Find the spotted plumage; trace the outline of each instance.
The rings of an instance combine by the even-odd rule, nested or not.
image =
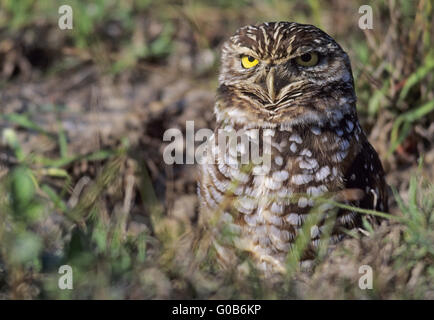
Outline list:
[[[315,210],[320,210],[325,218],[332,207],[329,202],[318,205],[314,198],[332,195],[335,200],[359,207],[387,211],[387,200],[383,169],[377,154],[368,141],[358,121],[356,110],[356,99],[349,57],[332,38],[314,26],[285,22],[242,27],[223,45],[219,85],[215,110],[217,123],[214,136],[210,140],[206,161],[201,167],[199,186],[199,195],[201,203],[201,221],[214,238],[214,246],[223,265],[232,263],[235,256],[231,247],[250,253],[260,268],[266,272],[284,271],[286,258],[296,238],[302,231],[304,220]],[[244,146],[234,149],[227,145],[222,145],[218,137],[221,132],[229,133],[234,132],[246,138],[248,145],[257,146],[263,156],[267,156],[271,161],[259,163],[242,163],[239,158],[250,149]],[[357,212],[342,209],[337,213],[335,224],[331,233],[331,242],[337,242],[344,237],[343,230],[362,227],[362,218]],[[311,242],[301,260],[307,263],[314,257],[324,226],[323,218],[310,228]],[[221,236],[220,221],[236,235],[232,241],[225,241]],[[242,58],[247,56],[249,61],[243,64]]]

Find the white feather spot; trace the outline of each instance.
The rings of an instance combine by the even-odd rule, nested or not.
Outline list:
[[[244,215],[244,219],[247,224],[252,227],[255,227],[256,226],[258,222],[257,219],[257,215]]]
[[[328,189],[325,185],[321,185],[317,187],[313,186],[308,187],[306,192],[307,192],[308,195],[313,196],[319,196],[323,194],[328,191]]]
[[[261,165],[263,166],[257,166],[253,167],[252,173],[255,175],[260,176],[265,175],[270,171],[270,167],[265,165]]]
[[[277,193],[278,197],[283,198],[285,199],[290,197],[293,194],[291,189],[285,188],[281,188]]]
[[[299,167],[302,169],[313,169],[317,167],[318,167],[318,162],[314,159],[309,159],[305,160],[301,160],[299,163]]]
[[[330,168],[328,166],[324,166],[316,173],[315,177],[316,181],[320,181],[325,179],[330,173]]]
[[[289,175],[287,171],[283,170],[281,171],[277,171],[273,173],[272,178],[277,181],[284,181],[288,179]]]
[[[283,163],[283,158],[280,156],[276,156],[274,160],[277,165],[281,166]]]
[[[314,225],[315,226],[312,226],[310,231],[311,233],[311,238],[317,238],[319,236],[320,232],[318,226]]]
[[[312,156],[312,152],[308,149],[303,149],[301,153],[300,154],[300,155],[310,157]]]
[[[257,203],[254,199],[246,197],[241,197],[237,200],[237,204],[236,206],[238,210],[244,213],[248,214],[252,212],[252,210],[256,208],[257,207]]]
[[[350,144],[348,140],[347,139],[343,139],[341,142],[340,146],[341,150],[345,150],[349,148]]]
[[[343,215],[339,217],[339,221],[344,224],[346,224],[351,222],[355,219],[354,218],[355,213],[354,212],[350,212],[347,214]]]
[[[308,203],[308,199],[304,197],[300,197],[298,201],[298,205],[301,209],[302,208],[306,207]]]
[[[272,224],[273,225],[278,226],[282,226],[283,224],[283,218],[278,216],[274,215],[267,211],[264,212],[264,217],[267,222]]]
[[[218,165],[218,169],[220,173],[224,175],[225,177],[229,177],[229,170],[227,166],[223,163],[219,163]]]
[[[282,184],[281,181],[277,181],[272,178],[268,177],[266,177],[265,180],[265,184],[266,188],[270,189],[271,190],[276,190],[280,188]]]
[[[346,151],[340,151],[333,155],[333,160],[336,162],[340,162],[347,156],[348,152]]]
[[[236,169],[232,169],[231,167],[230,172],[233,179],[241,183],[247,183],[249,179],[249,175],[246,173],[238,170]]]
[[[302,221],[302,219],[300,215],[295,213],[290,213],[289,215],[285,217],[285,219],[288,223],[292,225],[297,226],[301,225]]]
[[[320,135],[321,133],[321,129],[318,127],[315,126],[311,127],[311,132],[316,135]]]
[[[273,202],[271,208],[271,212],[275,213],[276,214],[282,214],[284,210],[284,206],[281,204],[279,204],[275,202]]]
[[[308,183],[313,180],[313,176],[308,174],[297,174],[292,176],[291,179],[292,182],[298,185],[300,185]]]
[[[302,140],[300,136],[301,135],[299,135],[295,133],[293,134],[289,137],[289,141],[293,141],[299,144],[303,143],[302,142]]]

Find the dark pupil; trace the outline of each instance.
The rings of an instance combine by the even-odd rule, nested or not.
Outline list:
[[[307,54],[303,54],[301,57],[301,59],[303,62],[307,62],[311,60],[311,54],[309,53],[305,53]]]
[[[248,61],[250,62],[254,62],[255,58],[251,57],[253,56],[248,56]]]

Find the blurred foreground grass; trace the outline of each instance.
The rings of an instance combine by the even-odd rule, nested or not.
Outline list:
[[[288,283],[277,291],[261,281],[252,268],[247,277],[227,274],[223,277],[210,265],[203,265],[195,271],[195,276],[184,275],[175,260],[176,253],[167,253],[178,248],[174,228],[161,218],[161,207],[152,195],[153,191],[145,167],[140,167],[140,161],[128,154],[128,146],[122,146],[106,158],[106,163],[95,180],[90,183],[85,193],[73,207],[65,201],[61,191],[56,191],[46,183],[44,177],[53,175],[67,184],[67,174],[54,167],[46,167],[42,170],[34,169],[26,156],[2,179],[0,204],[1,286],[5,298],[73,298],[78,299],[97,298],[101,299],[124,298],[167,298],[171,297],[198,298],[302,298],[323,297],[317,293],[295,293],[292,282],[298,271],[298,262],[306,242],[301,236],[297,241],[294,250],[288,257]],[[376,270],[379,283],[388,282],[381,287],[376,286],[374,291],[365,293],[353,286],[339,293],[346,298],[427,298],[432,289],[434,272],[434,188],[432,183],[416,176],[411,177],[408,191],[409,197],[405,202],[395,190],[395,198],[401,213],[392,217],[386,235],[393,234],[395,227],[399,232],[399,239],[377,238],[385,228],[378,230],[367,229],[370,233],[359,256],[351,256],[355,253],[336,250],[336,255],[343,254],[357,267],[364,264],[361,260],[369,256],[387,261],[372,261],[370,265],[379,264]],[[119,184],[119,174],[127,161],[136,161],[134,175],[139,179],[138,184],[153,224],[154,233],[147,229],[136,232],[127,232],[128,207],[116,207],[108,219],[101,207],[109,187]],[[74,267],[74,290],[59,290],[57,267],[67,264]],[[50,228],[48,217],[54,210],[61,220],[59,229]],[[328,262],[324,252],[318,256],[318,265]],[[4,134],[10,143],[15,142],[13,132],[8,131]],[[58,240],[53,230],[61,234],[61,242],[53,244],[53,238]],[[307,221],[303,228],[308,230],[316,221]],[[381,270],[386,262],[388,269],[384,275]],[[409,276],[412,281],[412,292],[408,287]],[[15,152],[19,152],[19,144],[14,144]],[[365,210],[359,210],[363,213],[378,214]],[[251,263],[246,259],[244,269]],[[319,284],[312,280],[312,287]],[[183,259],[189,260],[186,254]]]
[[[6,90],[12,85],[31,80],[45,81],[86,64],[96,65],[101,76],[122,79],[122,75],[144,70],[145,75],[157,65],[167,72],[181,72],[171,64],[172,58],[179,66],[182,55],[189,56],[180,44],[193,43],[190,48],[218,57],[221,41],[241,25],[265,21],[287,20],[315,24],[334,36],[350,54],[357,88],[359,114],[363,125],[380,154],[390,176],[409,180],[395,187],[391,221],[377,230],[369,230],[370,235],[359,240],[356,235],[329,256],[321,253],[315,274],[307,276],[298,272],[298,256],[304,245],[304,239],[299,239],[296,250],[288,258],[288,277],[279,289],[261,281],[246,259],[240,270],[252,270],[244,277],[237,272],[218,273],[209,256],[193,271],[179,262],[178,245],[191,226],[168,216],[170,204],[162,199],[149,172],[152,168],[128,137],[120,137],[118,143],[86,153],[72,152],[69,145],[71,141],[60,121],[55,131],[49,131],[33,120],[31,112],[0,112],[0,298],[100,299],[125,298],[397,298],[434,298],[434,189],[432,181],[434,166],[423,159],[433,151],[434,89],[434,27],[432,3],[428,1],[376,1],[371,3],[374,14],[374,30],[362,32],[357,26],[359,4],[350,5],[345,1],[146,1],[68,1],[74,11],[74,30],[62,32],[57,29],[58,1],[0,0],[0,90]],[[56,153],[29,152],[23,145],[23,133],[49,140],[55,147]],[[370,264],[375,272],[375,290],[362,291],[357,287],[358,266]],[[74,266],[74,290],[58,290],[58,267],[65,264]],[[207,82],[215,90],[216,62],[206,68],[189,70],[191,78]],[[93,174],[79,175],[73,169],[84,165]],[[190,31],[191,39],[180,32],[185,24]],[[44,31],[51,35],[43,43],[40,36]],[[166,173],[164,182],[169,185],[170,175]],[[188,246],[185,260],[193,253]],[[410,174],[399,175],[410,166]]]

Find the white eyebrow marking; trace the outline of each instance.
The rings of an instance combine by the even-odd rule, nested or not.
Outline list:
[[[276,39],[277,36],[277,41],[274,46],[272,53],[274,55],[276,51],[279,46],[280,42],[283,37],[284,34],[283,33],[279,35],[278,34],[283,26],[284,25],[279,25],[276,29],[276,30],[273,35],[273,39]]]
[[[276,51],[280,44],[281,39],[283,38],[283,34],[280,34],[277,39],[277,42],[276,42],[272,51],[273,56],[274,55]],[[275,38],[275,35],[273,35],[273,38]],[[277,34],[277,31],[276,32]]]
[[[264,27],[265,26],[261,26],[260,28],[263,34],[265,45],[268,46],[269,42],[268,35],[267,37],[266,31]]]

